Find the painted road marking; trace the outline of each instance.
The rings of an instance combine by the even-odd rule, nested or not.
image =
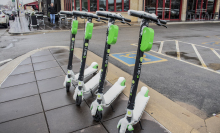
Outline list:
[[[206,67],[201,66],[188,62],[184,60],[179,60],[175,57],[174,57],[161,53],[156,52],[158,51],[150,50],[152,52],[165,56],[170,58],[175,59],[182,62],[195,66],[203,69],[208,70],[215,73],[220,74],[220,71],[216,71],[208,68]],[[137,47],[137,43],[135,44],[130,44]],[[209,47],[204,47],[207,48]],[[179,40],[179,42],[180,42],[180,41]],[[190,42],[190,44],[191,44],[191,43]],[[216,50],[216,49],[215,48],[215,50]]]
[[[109,55],[119,61],[128,66],[133,66],[135,65],[136,55],[136,51],[131,51],[133,52],[116,53],[111,54]],[[166,61],[168,60],[161,58],[154,55],[152,55],[148,53],[144,53],[142,64],[148,64],[161,62]]]
[[[180,60],[181,60],[180,55],[179,44],[177,40],[175,41],[177,53],[177,59]]]
[[[212,48],[210,48],[216,55],[220,60],[220,55]]]
[[[165,41],[161,41],[160,46],[158,52],[159,53],[163,52],[162,51],[163,46],[164,42]]]
[[[192,46],[195,52],[201,63],[203,67],[207,67],[204,61],[198,51],[194,44],[192,44]]]
[[[201,44],[203,44],[216,45],[220,45],[220,41],[214,41],[212,42],[205,42]]]
[[[13,59],[9,59],[1,61],[0,60],[0,64],[8,62],[12,60]]]

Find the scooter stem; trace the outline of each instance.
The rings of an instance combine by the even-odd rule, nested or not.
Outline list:
[[[140,46],[142,38],[141,31],[142,33],[142,27],[146,25],[145,21],[144,24],[143,22],[140,28],[139,37],[137,52],[136,58],[134,71],[133,74],[133,79],[132,81],[130,94],[129,99],[127,110],[131,112],[126,114],[131,114],[130,116],[127,116],[128,123],[129,122],[131,122],[132,115],[134,115],[131,113],[133,113],[135,101],[136,95],[139,79],[140,79],[141,69],[143,57],[144,51],[143,53],[140,49]]]

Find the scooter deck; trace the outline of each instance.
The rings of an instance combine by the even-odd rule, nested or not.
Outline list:
[[[123,86],[121,85],[122,81],[126,80],[125,79],[124,77],[120,77],[116,83],[103,95],[105,103],[104,104],[105,107],[108,107],[118,96],[124,89],[126,87],[125,85]]]
[[[84,79],[94,73],[99,69],[97,68],[93,68],[95,63],[93,62],[89,67],[84,70]],[[75,79],[78,80],[79,74],[78,72],[75,76]],[[97,64],[97,63],[96,62],[96,64]]]
[[[133,117],[132,124],[134,124],[138,123],[141,118],[147,104],[150,98],[151,97],[146,94],[147,92],[148,94],[148,88],[144,86],[140,89],[142,90],[137,94],[135,101],[135,107],[133,111]]]
[[[98,86],[101,73],[101,69],[94,77],[87,82],[86,81],[84,93],[89,92],[91,91],[89,90],[92,90]]]

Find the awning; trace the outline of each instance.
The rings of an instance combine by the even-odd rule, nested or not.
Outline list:
[[[24,5],[24,6],[26,10],[26,6],[34,6],[38,9],[39,9],[38,5],[38,1],[34,2],[28,3]]]

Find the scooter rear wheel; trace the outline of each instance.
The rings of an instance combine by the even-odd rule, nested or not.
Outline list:
[[[97,109],[96,114],[97,115],[93,116],[93,119],[98,122],[101,121],[102,117],[102,111],[98,111]]]
[[[130,131],[126,129],[126,132],[124,133],[133,133],[133,131]],[[118,131],[118,133],[120,133],[120,127],[122,126],[119,126]]]
[[[69,92],[71,84],[69,83],[71,82],[67,82],[66,85],[66,92]]]
[[[76,101],[76,105],[79,106],[81,105],[82,100],[82,96],[77,96]]]

